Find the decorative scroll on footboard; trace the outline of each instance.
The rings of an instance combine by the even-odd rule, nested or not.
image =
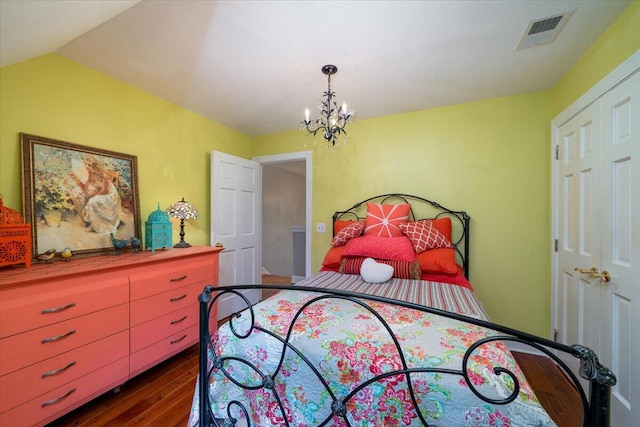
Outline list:
[[[615,374],[600,364],[593,350],[578,345],[568,346],[485,321],[411,303],[369,295],[320,288],[277,285],[236,285],[218,287],[206,286],[200,297],[200,358],[197,408],[200,426],[230,427],[238,425],[238,418],[245,418],[248,425],[266,425],[252,419],[252,412],[261,411],[269,415],[270,425],[294,426],[301,425],[334,425],[349,426],[366,425],[366,416],[357,412],[370,409],[372,395],[394,393],[394,398],[377,404],[379,412],[389,411],[404,425],[432,425],[443,414],[438,402],[429,398],[429,393],[436,393],[439,385],[425,378],[453,377],[467,395],[475,395],[484,406],[496,408],[490,415],[499,417],[501,408],[514,402],[521,408],[527,404],[517,401],[529,385],[511,364],[493,365],[490,375],[502,379],[482,388],[470,367],[470,363],[487,363],[487,347],[502,348],[505,341],[523,343],[548,356],[562,369],[577,391],[582,401],[582,426],[609,426],[610,389],[616,382]],[[384,345],[378,344],[376,364],[366,362],[366,376],[353,369],[340,372],[341,378],[335,378],[335,367],[321,356],[323,351],[337,353],[337,367],[348,362],[361,363],[364,354],[333,347],[331,339],[316,341],[310,353],[308,344],[326,332],[325,318],[334,318],[337,325],[343,320],[338,313],[353,308],[365,337],[371,330],[386,336]],[[443,357],[431,358],[412,344],[412,339],[429,336],[426,328],[441,318],[471,332],[463,339],[474,338],[463,351],[460,366],[452,367],[442,363]],[[268,289],[284,291],[280,306],[297,303],[295,311],[286,313],[286,326],[276,328],[269,320],[258,313],[262,308],[251,306],[239,290]],[[226,339],[212,337],[209,330],[211,309],[222,294],[232,293],[244,299],[248,309],[230,317]],[[554,352],[564,352],[580,360],[580,377],[589,381],[590,389],[588,398],[575,374]],[[254,346],[242,347],[239,343],[260,336],[265,349]],[[262,352],[278,352],[271,363],[263,363]],[[478,412],[466,411],[465,418],[486,416]],[[432,346],[452,346],[452,340],[444,343],[434,342]],[[296,383],[295,375],[304,371],[304,379]],[[250,401],[239,399],[238,395],[251,396]],[[387,402],[402,402],[395,407]],[[530,425],[526,420],[516,425]],[[532,411],[524,417],[530,421]],[[390,421],[379,425],[396,425]]]

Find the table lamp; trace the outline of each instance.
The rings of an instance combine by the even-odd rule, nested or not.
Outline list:
[[[189,203],[185,201],[183,196],[182,200],[173,203],[170,207],[166,209],[166,213],[171,217],[180,219],[180,241],[172,247],[176,248],[187,248],[192,246],[184,240],[184,223],[185,219],[198,218],[199,215],[196,209]]]

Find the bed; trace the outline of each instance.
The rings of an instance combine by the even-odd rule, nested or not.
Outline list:
[[[492,323],[469,283],[469,262],[470,218],[465,211],[453,211],[425,198],[403,194],[387,194],[366,199],[333,215],[333,238],[319,273],[292,286],[277,285],[206,286],[200,297],[200,368],[189,421],[190,426],[426,426],[553,426],[554,422],[542,406],[507,346],[513,342],[552,359],[565,373],[582,400],[582,426],[609,426],[609,388],[615,384],[615,374],[600,364],[594,351],[580,345],[568,346]],[[233,293],[244,299],[239,290],[256,288],[278,290],[277,294],[257,304],[235,314],[213,334],[212,308],[222,294]],[[579,376],[589,385],[586,390],[560,354],[568,354],[579,360]]]

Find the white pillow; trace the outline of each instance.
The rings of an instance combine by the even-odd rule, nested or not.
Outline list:
[[[381,263],[377,263],[374,259],[370,258],[366,258],[362,264],[360,273],[363,280],[368,283],[382,283],[386,282],[392,278],[394,272],[394,268],[390,265],[385,264]]]

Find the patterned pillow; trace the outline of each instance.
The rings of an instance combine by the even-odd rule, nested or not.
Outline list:
[[[386,264],[392,266],[394,270],[392,277],[404,279],[412,279],[417,280],[421,278],[420,264],[415,260],[411,262],[394,260],[373,259],[378,263]],[[339,273],[360,275],[363,262],[368,257],[355,257],[353,258],[343,258],[339,271]]]
[[[400,230],[410,239],[414,247],[416,255],[429,249],[446,248],[452,248],[452,244],[443,233],[439,231],[435,225],[433,220],[420,220],[404,223],[399,225]]]
[[[383,204],[367,203],[367,214],[365,220],[365,230],[363,234],[381,237],[399,237],[403,235],[399,227],[400,224],[407,223],[411,204]]]
[[[353,223],[341,229],[335,236],[332,240],[331,243],[332,246],[341,246],[346,244],[350,240],[361,235],[365,228],[364,223],[357,221],[353,221]]]

